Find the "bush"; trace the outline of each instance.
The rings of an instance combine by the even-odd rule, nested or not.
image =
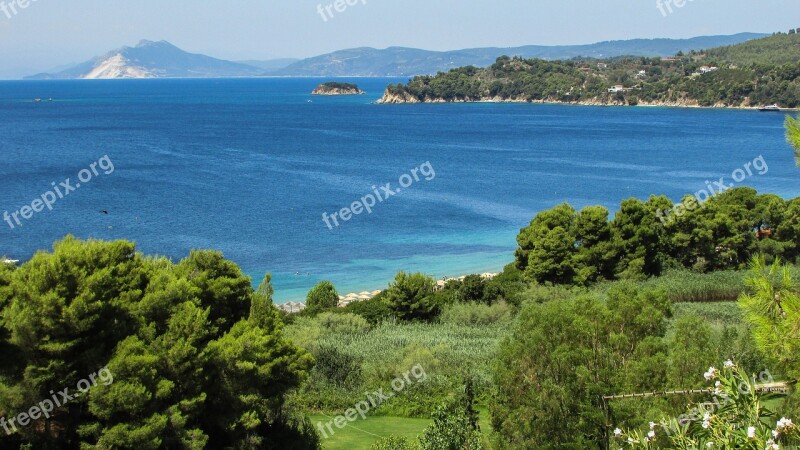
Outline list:
[[[539,304],[557,300],[565,300],[572,297],[576,294],[582,292],[582,289],[570,288],[563,286],[546,286],[535,284],[519,294],[519,297],[523,302],[527,301]]]
[[[796,448],[800,441],[800,429],[790,420],[783,418],[779,420],[765,405],[772,403],[780,395],[756,391],[756,378],[751,379],[746,372],[729,360],[725,362],[723,370],[711,368],[705,373],[706,383],[714,386],[714,401],[693,407],[678,419],[662,420],[660,424],[651,422],[647,436],[635,431],[626,433],[617,427],[614,433],[616,447],[631,449],[672,448],[682,450],[714,448],[727,449],[764,449]]]
[[[361,316],[365,319],[372,325],[376,325],[394,317],[393,311],[389,306],[385,299],[385,294],[382,293],[369,300],[354,302],[345,307],[343,311]]]
[[[361,377],[361,363],[353,356],[343,352],[335,347],[329,346],[321,346],[312,353],[316,360],[315,370],[325,377],[327,381],[339,387],[348,387],[357,385],[360,381]]]
[[[456,304],[445,307],[440,317],[441,322],[463,325],[486,325],[500,322],[509,321],[512,317],[512,312],[510,306],[506,303],[502,301],[492,305],[478,303]]]
[[[329,308],[337,307],[339,302],[339,296],[333,284],[328,281],[322,281],[312,288],[310,292],[308,293],[306,301],[306,309],[309,311],[317,311]]]
[[[342,314],[327,312],[319,315],[316,319],[322,329],[327,333],[347,333],[352,334],[365,333],[370,330],[370,325],[367,320],[360,316],[348,313]]]
[[[479,275],[470,275],[465,277],[459,288],[459,300],[466,303],[475,302],[485,302],[485,298],[487,283],[483,277]]]
[[[393,435],[382,439],[372,445],[371,450],[418,450],[419,446],[415,442],[410,442],[407,438]]]
[[[471,384],[468,384],[464,393],[440,407],[433,414],[434,423],[425,429],[420,438],[420,442],[422,450],[480,450],[484,447],[481,442],[481,434],[478,428],[477,413],[474,409]]]
[[[387,291],[386,296],[387,301],[390,307],[398,317],[404,320],[429,320],[437,316],[439,311],[432,298],[434,291],[434,280],[431,278],[420,273],[408,274],[400,271],[397,275]]]

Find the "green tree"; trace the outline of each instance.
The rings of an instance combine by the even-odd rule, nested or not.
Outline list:
[[[798,165],[800,165],[800,116],[793,118],[787,115],[785,123],[786,131],[786,136],[788,141],[794,149],[796,158]]]
[[[306,308],[311,312],[317,312],[325,309],[337,307],[339,302],[339,295],[331,282],[327,281],[322,281],[313,287],[307,295],[306,304]]]
[[[485,279],[479,275],[469,275],[464,278],[458,289],[458,299],[462,302],[485,302],[491,304],[494,299],[487,299],[487,283]]]
[[[464,393],[451,400],[446,404],[439,407],[433,412],[433,424],[425,429],[419,439],[422,450],[479,450],[483,448],[480,431],[478,430],[471,395],[471,386],[468,385]]]
[[[768,268],[763,257],[756,257],[752,264],[752,273],[745,281],[750,290],[739,299],[739,304],[747,321],[751,326],[755,340],[760,351],[774,363],[776,363],[782,372],[795,379],[800,378],[800,300],[789,268],[776,261]]]
[[[652,340],[664,336],[669,306],[665,293],[658,291],[642,291],[631,285],[621,285],[609,291],[607,302],[592,295],[580,295],[571,299],[538,304],[531,302],[525,303],[513,330],[500,346],[495,373],[496,394],[490,405],[493,429],[497,432],[501,448],[582,449],[601,448],[608,437],[600,398],[625,386],[635,389],[641,387],[630,382],[637,378],[625,376],[637,355],[651,355],[659,352],[638,351],[642,345],[653,347]]]
[[[176,265],[164,258],[146,258],[136,252],[132,242],[82,241],[69,237],[55,244],[52,253],[42,252],[16,270],[0,268],[0,353],[6,352],[0,372],[0,415],[11,417],[48,398],[53,390],[76,387],[78,380],[88,379],[103,369],[113,375],[113,382],[94,386],[84,395],[78,396],[4,440],[43,449],[108,448],[174,449],[233,448],[318,448],[318,440],[309,423],[283,407],[286,394],[302,382],[314,362],[308,353],[291,345],[283,337],[277,309],[271,305],[268,276],[259,292],[253,292],[249,278],[217,252],[196,251]]]
[[[440,306],[435,302],[433,297],[435,284],[433,279],[421,273],[408,274],[400,271],[396,276],[394,281],[386,292],[386,300],[396,316],[404,320],[429,320],[438,315]]]
[[[713,348],[713,340],[712,329],[705,319],[694,316],[687,315],[681,317],[675,322],[674,329],[669,345],[669,355],[668,378],[670,385],[687,389],[695,387],[701,380],[694,374],[701,373],[716,360]]]

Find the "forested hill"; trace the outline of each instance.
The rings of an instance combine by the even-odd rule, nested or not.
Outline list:
[[[785,108],[797,108],[800,103],[800,35],[777,34],[766,38],[734,46],[680,54],[673,58],[622,57],[609,60],[583,58],[561,61],[499,57],[495,64],[487,68],[464,67],[434,76],[417,76],[406,85],[389,85],[380,103],[452,102],[472,101],[555,102],[610,105],[649,105],[751,107],[777,104]],[[756,57],[771,61],[794,61],[783,65],[755,64]]]
[[[735,64],[741,66],[749,66],[754,64],[769,65],[783,65],[800,61],[800,34],[784,34],[780,33],[768,38],[752,40],[738,44],[711,49],[705,52],[705,58],[721,64]]]

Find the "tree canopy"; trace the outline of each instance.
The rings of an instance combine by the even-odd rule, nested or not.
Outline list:
[[[284,407],[284,396],[303,381],[314,363],[312,357],[283,338],[281,320],[265,291],[253,292],[249,278],[218,252],[196,251],[175,265],[165,258],[149,258],[137,253],[132,242],[82,241],[69,237],[55,244],[52,252],[41,252],[20,267],[0,266],[0,353],[4,362],[0,370],[0,416],[13,417],[64,388],[74,389],[76,383],[103,368],[113,374],[113,384],[98,384],[85,394],[57,407],[48,417],[40,417],[10,436],[0,438],[0,448],[17,448],[24,444],[50,449],[109,448],[166,449],[241,448],[317,448],[316,437],[305,422]]]

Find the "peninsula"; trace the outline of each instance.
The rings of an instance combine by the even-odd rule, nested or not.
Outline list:
[[[581,58],[559,61],[502,56],[488,68],[464,67],[430,76],[416,76],[406,84],[389,85],[379,103],[506,102],[557,103],[616,106],[667,106],[757,108],[774,105],[784,108],[798,108],[800,102],[800,34],[779,33],[769,37],[732,46],[681,53],[669,58],[624,57],[607,59]]]

